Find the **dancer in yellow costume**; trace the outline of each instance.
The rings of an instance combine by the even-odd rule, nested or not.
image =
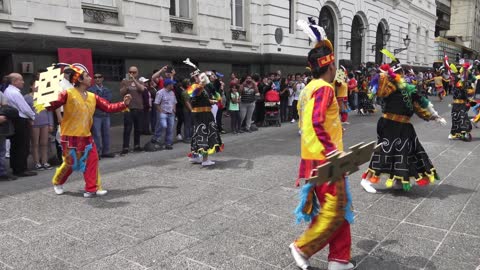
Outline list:
[[[336,74],[333,47],[326,37],[325,32],[311,20],[310,23],[299,20],[298,24],[311,39],[318,44],[308,53],[308,62],[314,78],[305,88],[300,102],[301,130],[301,161],[300,165],[299,178],[307,179],[315,175],[315,168],[326,162],[326,157],[338,151],[343,151],[342,132],[342,127],[339,115],[339,108],[332,83]],[[297,222],[303,221],[312,222],[307,230],[290,245],[290,249],[297,266],[302,269],[308,269],[310,265],[308,259],[329,244],[328,270],[342,270],[353,269],[354,265],[350,262],[351,256],[351,243],[350,224],[353,220],[353,214],[351,208],[351,197],[348,190],[348,183],[347,178],[336,182],[317,185],[310,183],[305,184],[302,188],[300,205],[296,209]]]
[[[59,64],[66,65],[66,69],[74,70],[69,80],[75,87],[61,92],[57,100],[51,103],[47,110],[52,111],[64,105],[64,112],[63,119],[61,123],[61,142],[63,154],[63,163],[57,170],[52,180],[56,194],[60,195],[64,193],[63,185],[73,171],[79,171],[83,172],[85,181],[85,190],[84,197],[88,198],[97,195],[102,196],[108,192],[101,188],[100,176],[98,170],[98,156],[95,144],[90,131],[93,121],[93,115],[96,108],[106,112],[120,112],[126,109],[131,99],[130,95],[125,96],[123,102],[111,104],[107,101],[92,93],[86,90],[91,84],[91,78],[86,68],[80,64]]]

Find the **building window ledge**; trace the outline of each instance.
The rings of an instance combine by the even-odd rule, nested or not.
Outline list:
[[[241,41],[245,41],[247,40],[246,35],[246,31],[242,29],[231,29],[232,35],[232,40],[238,41],[237,40]]]
[[[101,25],[96,24],[80,23],[81,24],[73,23],[67,23],[66,28],[70,29],[71,33],[78,34],[85,34],[85,31],[91,32],[108,33],[124,35],[126,39],[133,39],[138,38],[139,32],[119,26]]]
[[[224,41],[223,44],[225,48],[240,47],[244,47],[251,48],[252,51],[256,51],[259,50],[260,46],[260,44],[256,44],[251,42],[245,41]]]
[[[206,46],[211,42],[207,39],[197,37],[197,36],[186,34],[173,33],[169,35],[161,34],[160,33],[160,38],[163,42],[170,43],[173,41],[178,41],[197,42],[201,46]]]
[[[118,10],[114,7],[96,5],[86,4],[82,4],[83,14],[84,18],[84,22],[89,23],[105,24],[114,25],[118,25],[120,24],[118,16]]]
[[[193,28],[194,25],[192,20],[190,19],[175,17],[172,16],[171,18],[170,16],[171,30],[172,33],[188,34],[192,35],[194,33]]]

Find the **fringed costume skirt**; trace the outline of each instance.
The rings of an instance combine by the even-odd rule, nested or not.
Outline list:
[[[466,104],[464,103],[453,103],[452,105],[452,109],[451,113],[452,121],[451,135],[459,135],[463,132],[470,132],[472,129],[472,125],[468,116],[468,110],[469,110]]]
[[[386,187],[391,188],[395,181],[401,181],[403,189],[407,191],[411,189],[412,184],[411,179],[418,185],[424,186],[434,182],[438,177],[437,173],[432,163],[419,140],[412,124],[399,122],[387,119],[381,117],[378,122],[377,127],[378,144],[381,145],[373,154],[368,170],[363,177],[364,179],[369,172],[371,174],[370,181],[377,184],[381,175],[387,176]]]
[[[200,155],[204,156],[207,155],[211,155],[217,152],[223,151],[223,144],[214,118],[212,112],[196,112],[192,114],[194,129],[194,133],[191,142],[191,155],[195,156]]]

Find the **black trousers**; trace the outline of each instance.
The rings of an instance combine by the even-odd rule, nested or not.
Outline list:
[[[30,130],[31,126],[28,119],[23,118],[19,117],[13,121],[15,133],[10,139],[11,143],[10,154],[10,166],[14,174],[18,174],[27,171],[27,159],[29,154],[30,146]]]
[[[263,125],[263,124],[265,117],[265,102],[263,101],[256,101],[255,108],[253,116],[253,122],[257,124]]]
[[[143,129],[142,127],[142,133],[146,135],[151,135],[150,125],[150,121],[151,113],[150,111],[144,111],[143,114],[144,114],[142,122]]]
[[[176,125],[176,134],[182,134],[182,125],[186,124],[184,123],[184,117],[183,108],[181,106],[177,106],[176,109],[177,124]]]
[[[300,119],[299,118],[298,112],[297,108],[298,100],[294,100],[292,106],[292,118],[296,120]]]
[[[143,124],[142,126],[144,114],[143,108],[142,110],[136,109],[130,109],[130,111],[124,113],[124,121],[123,144],[123,148],[128,150],[130,143],[130,137],[133,127],[134,135],[134,147],[140,146],[140,137],[143,130]]]
[[[282,98],[280,104],[280,112],[281,120],[282,122],[287,121],[288,121],[288,98]]]
[[[217,112],[216,117],[216,121],[217,127],[219,132],[223,131],[223,125],[222,121],[223,117],[223,113],[224,109],[222,108],[223,109],[218,109]]]

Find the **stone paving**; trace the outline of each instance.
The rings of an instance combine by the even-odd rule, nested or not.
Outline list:
[[[84,183],[80,174],[74,174],[65,187],[68,192],[62,196],[55,196],[49,182],[54,171],[42,172],[38,177],[8,182],[0,182],[0,269],[250,269],[296,269],[287,247],[303,230],[306,225],[295,225],[292,212],[297,203],[297,190],[294,185],[299,159],[299,144],[296,125],[288,123],[280,128],[262,128],[257,133],[224,136],[225,152],[214,157],[218,164],[212,168],[203,168],[189,164],[184,156],[189,147],[178,143],[173,151],[135,154],[101,161],[102,180],[109,194],[104,198],[84,199],[81,192]],[[383,191],[376,194],[366,194],[359,185],[360,172],[350,176],[356,220],[352,228],[352,257],[358,264],[358,269],[372,270],[377,269],[475,270],[480,264],[480,183],[476,176],[480,174],[479,130],[474,130],[474,142],[447,141],[448,127],[416,120],[415,125],[420,138],[441,176],[437,185],[425,188],[414,187],[410,193]],[[378,113],[374,116],[352,116],[345,138],[346,145],[374,140]],[[326,250],[313,256],[311,262],[318,269],[326,269]],[[449,120],[449,109],[444,102],[436,107]]]

